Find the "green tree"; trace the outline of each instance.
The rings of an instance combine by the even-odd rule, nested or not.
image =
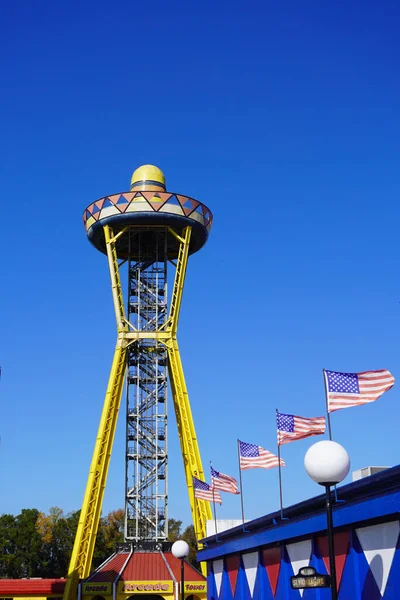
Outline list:
[[[6,577],[14,578],[19,577],[19,567],[16,561],[17,548],[15,539],[16,533],[16,519],[14,515],[6,514],[0,516],[0,578],[8,578]]]
[[[42,576],[42,571],[43,561],[45,557],[42,540],[36,526],[39,513],[38,509],[23,509],[19,515],[15,518],[15,542],[16,546],[15,559],[15,565],[19,572],[18,577],[29,577]]]
[[[64,577],[67,572],[76,532],[79,519],[80,511],[73,512],[65,516],[61,508],[56,507],[52,507],[47,515],[43,513],[39,513],[36,527],[41,538],[43,551],[43,559],[41,567],[41,575],[47,577]]]
[[[6,514],[0,516],[0,578],[43,577],[65,577],[68,569],[80,516],[80,510],[65,515],[60,507],[51,507],[48,514],[32,509],[25,509],[17,516]],[[117,544],[124,541],[124,509],[119,509],[110,512],[100,520],[93,558],[93,569],[97,567],[114,552]],[[197,547],[193,525],[188,526],[182,533],[182,520],[170,519],[168,523],[168,540],[173,542],[178,539],[184,539],[189,544],[190,552],[188,559],[193,565],[198,566],[195,556]]]
[[[64,577],[67,573],[80,516],[80,511],[73,511],[65,516],[63,515],[55,521],[54,525],[52,542],[49,548],[50,560],[49,565],[51,573],[47,576],[50,576],[52,572],[54,577]]]
[[[168,522],[168,541],[172,541],[173,542],[179,539],[181,535],[182,521],[180,520],[173,519],[169,519]]]
[[[189,546],[190,550],[188,558],[188,562],[190,563],[198,569],[200,568],[200,566],[196,559],[197,546],[197,542],[195,534],[194,526],[192,524],[188,526],[187,525],[180,538],[187,542]]]
[[[95,568],[103,562],[115,551],[117,544],[124,542],[124,529],[125,511],[122,509],[118,509],[110,512],[100,520],[97,536],[93,559],[93,567]]]

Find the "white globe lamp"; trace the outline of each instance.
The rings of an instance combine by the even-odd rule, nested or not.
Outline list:
[[[316,482],[323,486],[330,485],[334,485],[341,482],[347,475],[350,469],[350,458],[345,448],[336,442],[328,440],[324,440],[316,443],[311,446],[307,452],[304,459],[304,464],[307,474]]]
[[[184,569],[185,559],[189,554],[190,549],[188,544],[183,540],[178,540],[174,542],[171,548],[171,551],[174,557],[181,560],[181,600],[184,600]]]
[[[350,459],[346,450],[339,444],[330,440],[325,440],[316,443],[311,446],[307,452],[304,459],[304,464],[307,474],[317,483],[325,487],[326,493],[326,499],[325,504],[326,510],[329,552],[331,599],[338,600],[334,542],[334,533],[332,509],[331,494],[331,486],[339,483],[345,479],[350,469]]]
[[[189,554],[190,549],[189,548],[188,544],[183,540],[179,540],[175,542],[174,542],[172,546],[171,551],[174,557],[179,559],[183,559],[186,558]]]

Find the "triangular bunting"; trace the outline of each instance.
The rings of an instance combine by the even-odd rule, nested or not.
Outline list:
[[[109,197],[105,197],[104,199],[103,208],[111,207],[115,206],[114,205],[111,201]]]
[[[94,203],[90,205],[89,205],[86,210],[88,211],[91,216],[93,213],[94,207]]]
[[[356,529],[357,536],[373,576],[382,596],[384,595],[398,540],[399,536],[399,521],[393,521],[388,523],[384,523]]]
[[[263,563],[267,572],[268,577],[273,595],[275,596],[279,575],[280,571],[281,561],[281,550],[279,546],[277,547],[269,548],[262,550]]]
[[[132,201],[133,203],[140,202],[144,202],[146,201],[144,197],[142,196],[141,192],[136,192],[133,197]]]
[[[207,211],[204,217],[205,219],[205,225],[207,226],[209,223],[211,219],[211,213],[208,211]]]
[[[292,566],[294,575],[297,575],[301,568],[309,566],[310,559],[312,547],[311,539],[299,542],[286,545],[287,552]],[[299,591],[301,596],[303,596],[304,590],[300,589]]]
[[[234,556],[230,556],[225,559],[225,567],[228,574],[232,595],[233,597],[235,594],[236,584],[238,576],[238,572],[240,564],[240,556]]]
[[[162,195],[167,197],[166,198],[162,198],[160,193],[156,192],[153,197],[153,199],[150,203],[156,212],[166,203],[171,196],[171,194],[164,194]]]
[[[189,216],[190,214],[194,212],[194,208],[182,207],[183,213],[184,211],[185,216]]]
[[[95,205],[101,210],[103,207],[105,200],[105,198],[103,198],[100,200],[95,202]]]
[[[199,205],[200,203],[197,201],[188,197],[178,196],[178,198],[180,202],[185,215],[186,216],[190,215]]]
[[[242,555],[245,571],[250,591],[251,598],[253,596],[254,590],[257,573],[258,563],[259,565],[259,559],[258,552],[251,553]]]
[[[179,206],[181,206],[175,194],[171,194],[171,196],[169,200],[168,199],[168,204]]]
[[[335,553],[336,574],[337,578],[337,587],[339,591],[344,568],[346,562],[350,539],[350,532],[344,532],[340,533],[335,533],[334,537]],[[326,536],[316,538],[316,542],[328,573],[330,574],[329,555],[328,537]]]
[[[141,194],[146,200],[150,205],[155,195],[155,192],[153,191],[142,191]]]
[[[120,212],[124,213],[129,205],[131,204],[127,202],[123,203],[120,203],[115,206],[120,210]]]
[[[185,204],[189,200],[188,197],[176,194],[176,197],[182,208]]]
[[[161,199],[163,203],[167,202],[171,197],[172,195],[171,193],[163,192],[157,192],[158,195]]]
[[[135,194],[132,192],[126,192],[121,195],[125,198],[126,203],[127,202],[131,202]]]
[[[124,204],[128,203],[127,202],[126,199],[123,194],[120,194],[119,197],[115,196],[114,198],[113,196],[113,201],[115,205]]]
[[[213,560],[213,569],[216,587],[218,596],[220,595],[221,586],[222,582],[223,566],[223,559]]]

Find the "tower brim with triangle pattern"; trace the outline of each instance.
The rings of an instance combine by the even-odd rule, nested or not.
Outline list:
[[[104,238],[104,225],[110,225],[115,235],[127,226],[136,226],[148,230],[150,238],[152,230],[162,227],[172,227],[178,234],[187,226],[192,226],[192,232],[189,253],[193,254],[202,248],[206,242],[212,225],[213,216],[210,210],[203,204],[191,197],[176,193],[166,191],[165,179],[161,170],[151,165],[144,165],[135,171],[132,178],[130,191],[113,194],[103,197],[89,205],[85,210],[83,216],[84,225],[90,242],[101,252],[106,253],[106,246]],[[126,237],[122,236],[116,243],[118,257],[122,259],[135,256],[135,241],[130,238],[128,247]],[[178,240],[173,236],[168,236],[168,258],[172,259],[177,257],[179,244]]]

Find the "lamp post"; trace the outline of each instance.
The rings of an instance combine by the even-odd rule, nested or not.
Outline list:
[[[338,443],[329,440],[325,440],[316,443],[311,446],[307,452],[304,459],[304,464],[307,474],[316,482],[324,487],[326,492],[326,507],[328,538],[329,558],[331,581],[331,596],[332,600],[337,600],[337,584],[335,558],[333,527],[331,497],[331,486],[340,483],[347,475],[350,469],[350,459],[346,450]]]
[[[189,554],[190,549],[187,543],[183,540],[179,540],[174,542],[171,549],[173,556],[181,560],[181,600],[184,600],[184,565],[185,559]]]

